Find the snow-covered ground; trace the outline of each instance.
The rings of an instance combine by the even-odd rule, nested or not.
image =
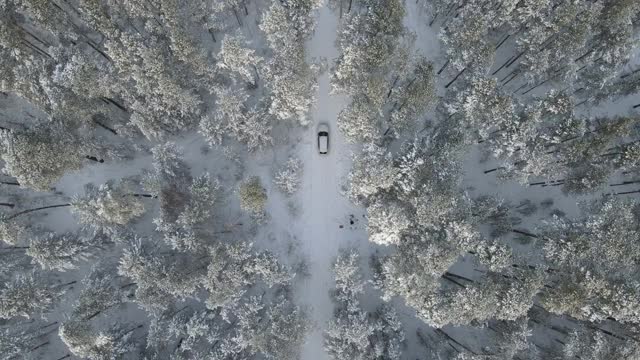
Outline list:
[[[333,304],[328,293],[334,286],[331,265],[340,248],[366,244],[367,239],[364,225],[363,210],[352,205],[347,198],[342,195],[342,186],[351,167],[351,157],[352,147],[347,144],[337,128],[336,121],[338,113],[347,103],[347,97],[340,95],[330,95],[329,71],[324,71],[319,78],[316,108],[313,111],[313,123],[304,133],[303,141],[297,146],[298,155],[304,163],[304,175],[299,199],[304,205],[304,211],[292,229],[301,243],[302,250],[310,260],[309,267],[310,277],[306,278],[298,292],[302,303],[308,305],[315,328],[308,336],[302,355],[304,360],[329,359],[323,349],[323,330],[332,316]],[[330,66],[339,53],[334,45],[338,23],[337,16],[326,7],[319,9],[315,34],[308,46],[309,56],[313,58],[327,58]],[[317,125],[322,122],[327,123],[330,129],[330,149],[328,155],[319,155],[317,148]]]

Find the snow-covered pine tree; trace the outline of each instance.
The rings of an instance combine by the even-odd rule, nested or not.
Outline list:
[[[31,239],[26,254],[31,257],[33,262],[38,264],[45,270],[52,270],[63,271],[76,269],[79,261],[87,260],[91,255],[95,253],[95,244],[91,244],[78,234],[71,233],[59,234],[50,232],[44,235],[38,236]]]
[[[4,130],[0,132],[0,155],[5,163],[4,171],[15,177],[22,186],[41,191],[48,191],[65,173],[79,169],[83,166],[84,158],[89,155],[82,152],[82,140],[60,124],[46,124],[42,123],[27,130]]]
[[[545,288],[541,295],[541,303],[548,311],[558,314],[567,314],[582,320],[595,321],[613,318],[621,322],[638,322],[638,303],[632,300],[638,296],[638,283],[634,276],[638,270],[637,257],[640,252],[636,239],[640,235],[637,223],[638,205],[633,201],[605,197],[583,207],[583,215],[578,219],[553,218],[541,226],[540,236],[543,240],[543,249],[548,265],[554,269],[550,276],[556,286]]]
[[[216,64],[220,69],[225,69],[246,82],[250,83],[254,86],[257,86],[257,82],[259,78],[258,69],[262,60],[260,57],[255,54],[255,50],[248,47],[248,42],[240,31],[234,34],[225,36],[222,42],[221,48],[218,56],[221,60]]]
[[[129,325],[120,324],[116,324],[106,331],[95,331],[88,322],[76,320],[68,320],[59,327],[59,336],[69,349],[76,356],[94,360],[110,359],[122,357],[126,354],[135,350],[137,346],[136,340],[133,336],[133,332],[141,326],[134,327]]]
[[[125,299],[125,293],[124,288],[117,283],[114,275],[118,269],[99,263],[91,268],[90,272],[82,281],[83,287],[73,308],[72,318],[81,321],[89,321],[107,310],[115,307],[123,303]]]
[[[71,205],[71,209],[78,217],[80,222],[96,229],[112,233],[122,228],[136,218],[140,217],[145,211],[144,204],[138,195],[134,191],[132,181],[124,180],[117,181],[111,180],[98,186],[91,184],[85,185],[85,195],[76,195],[72,200]]]
[[[0,318],[5,319],[20,316],[29,318],[44,315],[54,307],[60,299],[66,290],[63,285],[51,285],[43,277],[36,273],[21,273],[14,276],[11,280],[4,283],[0,291]]]
[[[401,347],[404,340],[404,332],[403,327],[392,307],[384,305],[378,308],[375,313],[368,313],[361,308],[360,299],[364,292],[364,281],[361,273],[358,254],[353,251],[343,251],[337,258],[333,267],[336,283],[336,287],[332,294],[336,307],[334,311],[334,317],[325,331],[325,349],[331,358],[337,360],[357,359],[394,360],[400,359],[401,353]]]
[[[294,157],[290,157],[281,169],[275,174],[274,178],[274,182],[281,192],[289,196],[293,195],[298,189],[300,185],[301,181],[302,173],[302,163],[299,159]]]

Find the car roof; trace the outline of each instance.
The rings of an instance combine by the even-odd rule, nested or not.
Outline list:
[[[322,152],[326,152],[328,148],[328,137],[326,136],[323,136],[319,137],[319,150]]]

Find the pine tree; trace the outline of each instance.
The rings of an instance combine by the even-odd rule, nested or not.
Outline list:
[[[105,331],[95,332],[89,323],[75,320],[70,320],[61,325],[59,329],[59,336],[69,349],[76,356],[83,357],[92,360],[113,359],[122,357],[126,354],[132,352],[136,347],[136,342],[133,336],[133,332],[137,327],[129,329],[124,326],[119,324],[112,326],[109,330]]]
[[[25,131],[1,131],[0,136],[0,154],[5,163],[5,171],[15,177],[22,186],[31,188],[40,191],[47,191],[67,172],[78,170],[82,167],[85,155],[82,151],[81,140],[75,136],[61,125],[54,124],[50,125],[42,124]]]
[[[349,177],[349,197],[354,201],[362,200],[373,196],[379,192],[391,189],[399,173],[398,169],[394,167],[392,156],[385,149],[374,144],[368,144],[363,147],[362,153],[354,157],[353,164]]]
[[[300,308],[294,304],[287,294],[279,294],[276,298],[272,300],[267,309],[262,321],[258,323],[258,329],[255,329],[255,323],[247,323],[247,332],[255,334],[250,341],[256,352],[263,354],[268,359],[294,360],[300,358],[300,351],[310,327],[306,313]]]
[[[94,245],[86,242],[77,234],[68,233],[64,234],[49,233],[44,236],[40,236],[33,238],[30,242],[26,253],[31,257],[33,262],[39,264],[44,270],[54,270],[63,271],[77,269],[77,262],[87,260],[94,252]]]
[[[156,146],[152,148],[154,170],[150,173],[147,173],[143,183],[145,190],[157,196],[162,194],[164,189],[175,187],[179,189],[189,183],[191,179],[189,169],[184,160],[184,156],[181,149],[174,142],[169,142]]]
[[[361,142],[370,143],[380,138],[381,134],[380,127],[381,117],[379,112],[370,103],[365,96],[360,95],[356,95],[348,107],[340,111],[337,121],[338,128],[344,136],[346,140],[352,143]]]
[[[577,358],[589,360],[604,359],[631,359],[640,355],[640,349],[636,343],[632,341],[621,341],[617,338],[613,337],[609,337],[602,333],[594,330],[582,329],[572,331],[569,335],[568,340],[564,345],[562,349],[563,356],[570,358]]]
[[[298,159],[294,157],[290,157],[287,161],[285,165],[275,174],[274,179],[274,184],[278,187],[280,191],[289,196],[293,195],[298,189],[300,185],[301,181],[302,171],[302,162]]]
[[[44,280],[33,273],[28,273],[24,274],[19,274],[5,284],[0,290],[0,318],[6,319],[18,316],[30,318],[50,311],[64,293],[64,288],[59,286],[51,286],[45,283]]]
[[[262,185],[259,177],[251,177],[241,184],[239,190],[240,205],[242,209],[248,212],[254,216],[261,217],[265,216],[265,208],[267,200],[267,194]]]
[[[333,318],[325,332],[325,349],[332,359],[365,359],[388,360],[400,359],[402,342],[404,341],[404,330],[394,310],[388,306],[382,306],[373,314],[368,313],[362,309],[359,298],[364,294],[364,283],[359,266],[359,257],[355,251],[345,251],[337,257],[333,267],[336,283],[336,288],[332,294],[336,304]]]
[[[470,67],[472,72],[485,73],[493,59],[494,51],[491,45],[487,40],[487,34],[489,27],[489,19],[486,14],[481,11],[477,11],[473,6],[467,6],[440,32],[440,37],[442,41],[447,47],[447,53],[449,62],[454,66],[457,71],[462,71]]]
[[[639,253],[637,243],[629,240],[638,238],[637,215],[637,206],[634,202],[608,198],[603,198],[584,207],[582,217],[577,219],[554,218],[542,226],[540,235],[544,242],[544,251],[547,262],[555,269],[552,273],[555,286],[545,289],[541,297],[541,304],[551,312],[559,314],[568,314],[579,319],[594,321],[610,318],[623,322],[637,322],[638,306],[632,299],[638,296],[638,283],[632,278],[638,269],[636,259]]]
[[[314,25],[311,13],[314,9],[320,6],[320,2],[316,0],[306,0],[285,3],[273,2],[261,19],[260,28],[264,33],[274,57],[263,66],[265,84],[270,92],[271,100],[268,112],[279,120],[296,121],[306,126],[309,122],[308,112],[315,101],[314,95],[317,86],[315,76],[315,72],[306,62],[305,43],[312,31]]]
[[[378,200],[368,205],[367,210],[367,215],[369,238],[370,241],[380,245],[395,245],[399,244],[403,233],[411,230],[412,222],[408,214],[407,210],[397,203]]]
[[[211,309],[229,306],[234,303],[248,291],[250,287],[256,284],[258,280],[264,281],[269,287],[288,282],[291,277],[286,268],[278,262],[274,256],[268,253],[256,254],[249,244],[241,243],[226,245],[222,244],[213,246],[209,249],[211,260],[208,266],[207,273],[203,286],[210,292],[207,301],[207,306]]]
[[[218,204],[216,202],[220,184],[215,180],[211,180],[209,173],[205,173],[195,178],[189,189],[187,194],[188,198],[185,202],[183,207],[179,209],[173,209],[178,213],[177,218],[173,221],[167,221],[167,218],[161,217],[154,219],[156,229],[164,234],[165,240],[173,249],[181,251],[189,251],[197,253],[205,251],[209,238],[208,228],[209,222],[212,218],[212,207]]]
[[[54,325],[57,325],[57,321],[46,324],[39,321],[35,321],[21,322],[7,322],[0,327],[0,352],[4,359],[9,359],[23,357],[29,358],[35,357],[39,349],[46,349],[46,346],[50,344],[50,340],[47,339],[51,332],[55,331]]]
[[[399,90],[393,92],[393,97],[394,105],[391,111],[389,122],[395,132],[400,132],[405,129],[411,128],[419,116],[432,107],[436,100],[433,65],[424,58],[419,58],[413,72]]]
[[[344,17],[343,22],[348,25],[341,27],[338,37],[338,45],[341,51],[331,78],[331,83],[335,91],[344,92],[352,95],[364,90],[363,87],[368,83],[367,78],[377,76],[384,76],[390,72],[391,68],[398,59],[397,55],[403,54],[403,50],[396,52],[402,43],[399,39],[404,33],[402,22],[405,12],[402,2],[395,0],[391,1],[369,1],[363,8],[362,12],[354,13]]]
[[[110,181],[97,187],[91,184],[85,185],[85,192],[84,196],[75,196],[71,203],[72,212],[78,215],[80,222],[101,230],[112,231],[126,225],[134,219],[141,216],[145,211],[143,202],[138,197],[134,196],[133,187],[129,181],[122,180],[120,181]]]
[[[220,60],[217,64],[217,66],[230,72],[236,75],[243,80],[257,86],[258,76],[257,68],[260,66],[261,58],[256,55],[253,49],[248,48],[248,44],[241,32],[223,38],[219,55]]]
[[[92,319],[104,312],[123,303],[125,296],[123,288],[116,283],[113,274],[116,269],[99,264],[93,266],[90,273],[83,279],[82,283],[83,287],[74,306],[72,314],[72,318],[82,321],[87,321]]]
[[[429,297],[424,307],[419,310],[419,316],[431,326],[440,327],[447,325],[469,325],[476,321],[481,322],[494,318],[500,320],[515,320],[525,315],[533,304],[534,298],[543,284],[543,277],[540,272],[528,270],[512,271],[507,277],[500,274],[490,274],[484,282],[450,290],[434,294]]]
[[[118,269],[119,274],[131,278],[137,285],[136,298],[142,305],[151,309],[160,308],[166,305],[172,298],[182,299],[193,296],[204,276],[206,267],[206,258],[200,258],[195,262],[190,255],[174,252],[162,252],[160,246],[147,239],[134,238],[128,247],[123,250]],[[144,300],[159,301],[159,303],[148,302]]]

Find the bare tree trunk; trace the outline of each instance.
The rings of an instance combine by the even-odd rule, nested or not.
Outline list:
[[[462,288],[466,288],[467,287],[463,284],[453,279],[446,275],[442,275],[442,278]]]
[[[497,45],[495,49],[497,50],[509,39],[511,35],[509,34],[507,34],[505,38]]]
[[[515,72],[517,73],[514,73],[512,77],[508,80],[502,84],[502,86],[506,86],[507,85],[512,81],[518,77],[521,73],[519,72]]]
[[[31,352],[36,350],[40,348],[49,344],[51,342],[47,341],[34,347],[29,350],[29,352]]]
[[[515,94],[520,90],[524,88],[527,84],[527,83],[524,84],[520,86],[520,87],[513,91],[513,94]]]
[[[53,205],[41,207],[30,209],[24,210],[14,214],[6,218],[6,220],[9,220],[28,213],[39,211],[47,209],[72,206],[70,205],[72,204],[68,203],[67,204],[63,204]]]
[[[50,54],[45,51],[41,49],[37,46],[25,39],[22,39],[22,41],[27,47],[32,49],[34,52],[44,56],[52,60],[53,60],[53,58]]]
[[[0,251],[7,250],[11,250],[9,251],[16,250],[23,250],[28,249],[31,247],[29,246],[13,246],[9,247],[4,247],[0,248]]]
[[[118,135],[118,133],[112,128],[107,126],[99,121],[95,119],[92,119],[93,122],[100,127],[114,134],[114,135]]]
[[[149,194],[142,194],[136,193],[134,194],[130,194],[131,196],[138,197],[153,198],[157,197],[156,196]]]
[[[111,98],[106,97],[102,97],[103,101],[107,102],[115,106],[124,112],[129,112],[127,108],[115,100]]]
[[[453,80],[452,80],[444,87],[447,88],[451,85],[465,72],[467,68],[466,67],[456,75]]]
[[[521,56],[525,54],[525,51],[522,51],[513,59],[506,65],[507,68],[514,64]]]
[[[635,180],[631,181],[625,181],[621,183],[613,184],[608,185],[612,187],[617,186],[622,186],[636,183],[640,183],[640,180]]]
[[[497,167],[495,168],[489,169],[484,171],[484,174],[486,174],[497,171],[498,170],[504,168],[502,167]]]
[[[447,272],[444,273],[448,276],[454,277],[459,279],[462,280],[468,281],[472,283],[475,281],[473,280],[468,278],[457,274],[451,273],[447,271]]]
[[[4,207],[14,208],[15,206],[16,205],[12,203],[8,203],[0,202],[0,206],[6,206]]]
[[[428,25],[430,26],[428,27],[431,27],[438,17],[439,14],[437,12],[434,17],[432,19]]]
[[[634,191],[630,191],[615,193],[613,194],[614,196],[621,195],[631,194],[640,193],[640,190],[636,190]]]
[[[447,61],[445,63],[437,73],[437,75],[440,75],[446,68],[449,64],[450,63],[450,59],[447,59]]]
[[[634,70],[629,73],[621,75],[620,78],[623,79],[632,75],[636,73],[640,72],[640,68],[639,68],[635,70]]]
[[[506,66],[507,62],[503,63],[503,65],[499,67],[496,71],[495,71],[490,75],[495,75]],[[507,76],[511,75],[516,70],[512,71],[512,73],[509,73]],[[513,56],[507,60],[508,61],[514,58],[513,57]],[[506,77],[505,78],[506,80]]]
[[[435,329],[436,333],[440,334],[445,337],[449,340],[466,350],[472,354],[477,356],[479,354],[471,349],[467,346],[461,343],[452,337],[444,331],[441,329]]]
[[[581,60],[586,57],[593,52],[593,49],[590,50],[585,53],[585,54],[574,60],[574,62],[577,62]]]
[[[586,99],[581,102],[575,105],[575,107],[581,106],[582,105],[586,103],[589,99]]]
[[[515,69],[513,70],[506,75],[501,79],[498,81],[503,82],[512,75],[518,73],[517,69]],[[503,67],[505,66],[503,63]]]
[[[239,26],[242,26],[242,24],[240,20],[239,16],[236,9],[235,8],[234,6],[233,11],[233,12],[237,21]]]
[[[107,60],[110,62],[112,62],[112,60],[106,53],[99,49],[91,41],[87,41],[87,44],[102,56]]]
[[[104,163],[104,160],[102,159],[98,159],[97,157],[93,156],[87,156],[89,155],[85,156],[86,159],[96,162],[100,163]]]
[[[388,91],[387,96],[388,99],[391,96],[393,88],[394,88],[396,84],[399,79],[399,75],[398,77],[397,75],[393,82],[391,86]]]
[[[74,280],[75,281],[70,281],[70,282],[58,285],[56,286],[59,287],[63,287],[75,284],[76,283],[78,282]]]
[[[259,80],[260,82],[260,77],[256,66],[254,65],[252,65],[254,70],[255,76],[254,86],[255,85],[257,87]]]
[[[539,236],[538,235],[523,231],[522,230],[512,229],[512,232],[526,236],[534,238],[539,238]]]

